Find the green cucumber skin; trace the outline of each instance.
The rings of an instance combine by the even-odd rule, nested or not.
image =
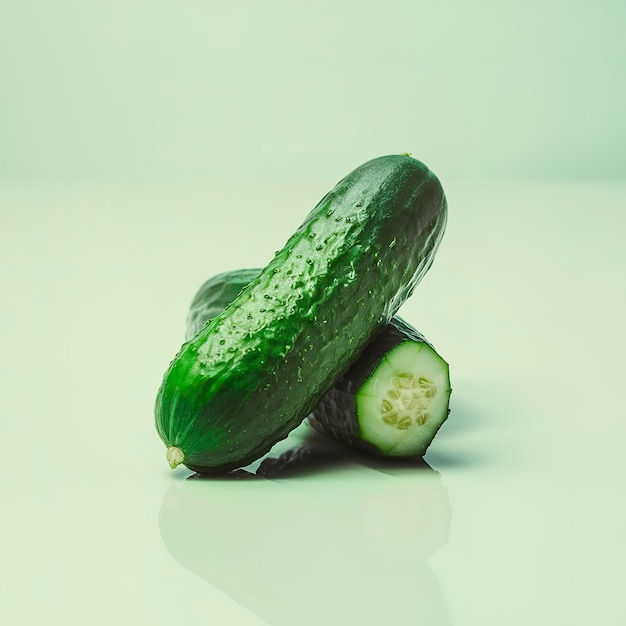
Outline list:
[[[447,206],[444,192],[436,176],[422,163],[406,155],[393,155],[371,160],[349,174],[319,202],[285,246],[232,303],[183,346],[169,366],[158,393],[155,408],[156,429],[166,446],[177,446],[184,454],[183,463],[191,470],[206,473],[226,471],[246,465],[266,453],[276,443],[302,422],[337,378],[353,362],[363,347],[391,318],[429,269],[446,226]]]

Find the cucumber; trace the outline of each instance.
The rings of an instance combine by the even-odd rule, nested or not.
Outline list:
[[[182,346],[165,373],[155,404],[155,428],[167,448],[166,457],[172,468],[182,463],[194,472],[207,473],[228,471],[255,461],[304,420],[335,380],[351,365],[365,345],[388,322],[429,269],[444,232],[447,218],[447,202],[439,180],[424,164],[405,154],[375,158],[354,170],[325,195],[275,257],[224,311]]]
[[[448,364],[418,330],[396,315],[367,345],[347,372],[335,382],[308,416],[308,422],[319,431],[353,447],[383,456],[423,456],[441,426],[448,416],[451,390]],[[261,269],[242,269],[216,275],[204,283],[192,301],[187,320],[186,336],[191,339],[211,318],[220,314],[245,287],[260,273]]]
[[[423,456],[441,426],[448,417],[451,390],[448,364],[421,333],[399,317],[395,317],[366,347],[360,357],[336,383],[327,391],[308,417],[308,422],[316,429],[354,447],[380,455],[398,457]]]

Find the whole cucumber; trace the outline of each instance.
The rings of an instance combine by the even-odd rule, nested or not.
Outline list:
[[[439,180],[424,164],[405,154],[375,158],[354,170],[326,194],[276,256],[224,311],[184,344],[166,371],[155,405],[156,428],[167,449],[166,456],[172,468],[181,463],[200,473],[227,471],[255,461],[303,421],[338,377],[349,367],[367,343],[389,321],[429,269],[444,232],[448,206]]]

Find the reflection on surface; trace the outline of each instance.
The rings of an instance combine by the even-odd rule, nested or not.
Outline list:
[[[341,452],[315,438],[294,444],[293,440],[259,464],[254,473],[240,471],[225,479],[188,479],[181,488],[171,486],[166,493],[160,515],[160,530],[167,549],[179,564],[224,592],[272,626],[336,624],[381,624],[395,618],[409,624],[447,625],[451,623],[441,588],[426,562],[429,556],[447,542],[451,511],[446,490],[440,478],[426,463],[396,464]],[[361,462],[369,459],[369,467]]]

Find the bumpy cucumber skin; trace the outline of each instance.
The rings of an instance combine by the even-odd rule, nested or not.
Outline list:
[[[193,299],[188,313],[185,336],[186,340],[190,340],[209,322],[220,314],[231,303],[236,299],[242,290],[260,274],[262,269],[241,269],[217,274],[206,281],[200,288]]]
[[[324,395],[309,415],[306,421],[317,430],[350,446],[381,456],[388,456],[385,452],[372,443],[364,439],[361,435],[356,402],[356,396],[362,386],[372,375],[381,362],[391,350],[402,343],[409,341],[432,345],[420,332],[401,318],[396,316],[390,322],[364,349],[359,358],[335,383]],[[422,457],[435,435],[437,430],[425,447],[413,450],[412,454],[403,456]],[[444,423],[450,409],[437,429]]]
[[[158,393],[155,408],[155,422],[158,433],[166,446],[177,446],[184,454],[183,463],[191,470],[206,473],[227,471],[247,464],[260,457],[302,422],[336,379],[347,369],[374,335],[387,324],[430,267],[446,226],[447,206],[444,192],[436,176],[422,163],[406,155],[390,155],[369,161],[347,176],[321,200],[280,252],[231,304],[183,346],[169,366]]]
[[[307,417],[307,421],[318,431],[353,447],[378,455],[387,456],[382,450],[361,436],[355,397],[360,388],[374,373],[379,364],[393,348],[405,341],[422,342],[432,346],[420,332],[401,318],[394,315],[389,324],[385,325],[365,347],[351,367],[334,383]],[[186,338],[190,339],[196,334],[213,318],[221,313],[254,278],[259,275],[262,269],[238,269],[213,276],[203,284],[193,299],[187,316]],[[421,456],[425,451],[419,450],[416,455]]]

